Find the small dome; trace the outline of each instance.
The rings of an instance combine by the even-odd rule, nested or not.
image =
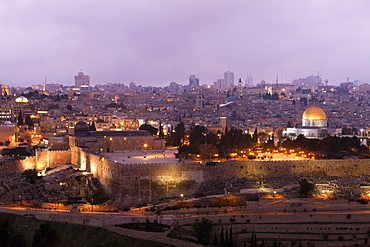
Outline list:
[[[325,112],[319,107],[315,105],[308,107],[304,112],[302,116],[302,120],[327,120]]]
[[[13,127],[16,125],[13,125],[10,121],[6,121],[0,126],[5,127]]]
[[[236,96],[229,96],[225,101],[225,103],[230,103],[228,102],[236,101],[240,100],[240,98]]]
[[[77,133],[83,133],[88,132],[90,131],[90,127],[86,122],[82,121],[81,121],[77,123],[74,128],[74,132]]]
[[[15,102],[18,103],[28,103],[29,101],[25,96],[21,96],[17,98],[16,98]]]

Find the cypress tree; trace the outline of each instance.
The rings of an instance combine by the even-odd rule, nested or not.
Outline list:
[[[164,138],[163,127],[161,121],[159,123],[159,138]]]
[[[257,247],[255,246],[254,245],[254,232],[253,230],[251,237],[250,243],[250,247]]]
[[[21,110],[18,115],[17,122],[18,126],[24,125],[23,118]]]
[[[96,131],[96,129],[95,122],[93,121],[90,126],[90,131]]]
[[[228,246],[229,247],[229,232],[230,231],[226,230],[225,235],[225,246]]]
[[[31,115],[27,115],[25,119],[25,122],[29,127],[31,129],[35,128],[34,127],[34,123],[30,116]]]
[[[275,238],[275,241],[273,245],[273,247],[279,247],[278,243],[277,242]]]
[[[230,229],[229,238],[229,247],[233,247],[233,237],[232,228]]]
[[[253,140],[254,144],[257,144],[258,138],[258,136],[257,127],[256,127],[253,134]]]
[[[225,242],[224,237],[224,231],[223,227],[222,227],[220,235],[220,246],[224,246]]]

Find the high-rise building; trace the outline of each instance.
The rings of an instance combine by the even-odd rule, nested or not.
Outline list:
[[[224,85],[223,89],[228,89],[234,87],[234,73],[229,71],[228,71],[224,73]]]
[[[222,88],[224,84],[224,79],[217,79],[216,83],[215,81],[214,84],[214,88],[217,89],[222,89]]]
[[[317,85],[322,83],[322,79],[321,76],[316,76],[312,75],[305,78],[301,78],[293,80],[292,84],[297,86],[312,85]]]
[[[61,91],[62,87],[62,85],[55,83],[51,83],[49,84],[45,84],[45,90],[47,93],[51,93]]]
[[[245,86],[248,87],[253,87],[253,78],[250,74],[248,75],[247,76],[247,77],[245,81]]]
[[[199,78],[196,78],[195,75],[190,75],[189,80],[189,87],[192,88],[198,88],[199,86]]]
[[[83,72],[78,72],[78,75],[74,77],[75,79],[75,86],[76,88],[80,88],[82,86],[90,86],[90,76],[88,75],[84,75]]]

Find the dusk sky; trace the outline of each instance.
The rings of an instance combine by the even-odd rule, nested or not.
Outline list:
[[[127,85],[132,81],[139,85],[167,86],[172,81],[187,85],[189,75],[194,74],[200,78],[200,84],[211,84],[229,69],[235,73],[235,77],[241,76],[244,80],[249,73],[257,84],[263,79],[272,84],[279,73],[279,82],[291,83],[293,79],[307,76],[321,72],[323,79],[328,79],[330,84],[338,85],[350,76],[350,81],[357,80],[370,83],[370,1],[352,1],[324,0],[310,1],[284,0],[270,1],[182,0],[108,0],[104,1],[90,0],[1,0],[0,5],[0,84],[28,86],[32,84],[43,84],[46,76],[48,83],[74,84],[74,77],[80,70],[90,75],[92,84],[103,84],[111,82],[120,82]]]

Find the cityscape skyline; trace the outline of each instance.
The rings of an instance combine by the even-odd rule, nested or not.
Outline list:
[[[127,84],[165,86],[174,81],[180,84],[187,84],[189,75],[197,75],[201,84],[212,84],[228,70],[234,72],[236,78],[242,77],[244,81],[249,74],[254,78],[254,84],[264,80],[270,83],[275,82],[278,76],[279,82],[290,83],[295,79],[319,74],[333,85],[338,85],[350,77],[351,81],[369,82],[370,76],[367,66],[370,61],[368,45],[370,33],[366,27],[370,20],[366,10],[370,5],[367,1],[346,2],[342,1],[309,1],[305,2],[287,1],[251,2],[237,1],[232,4],[221,1],[181,1],[169,2],[163,1],[154,3],[150,1],[112,1],[103,4],[97,1],[64,1],[56,4],[40,0],[34,1],[0,2],[0,31],[3,35],[0,41],[1,65],[0,83],[15,86],[24,86],[32,84],[43,84],[46,76],[48,83],[74,84],[72,75],[81,70],[92,76],[91,85],[115,82]]]

